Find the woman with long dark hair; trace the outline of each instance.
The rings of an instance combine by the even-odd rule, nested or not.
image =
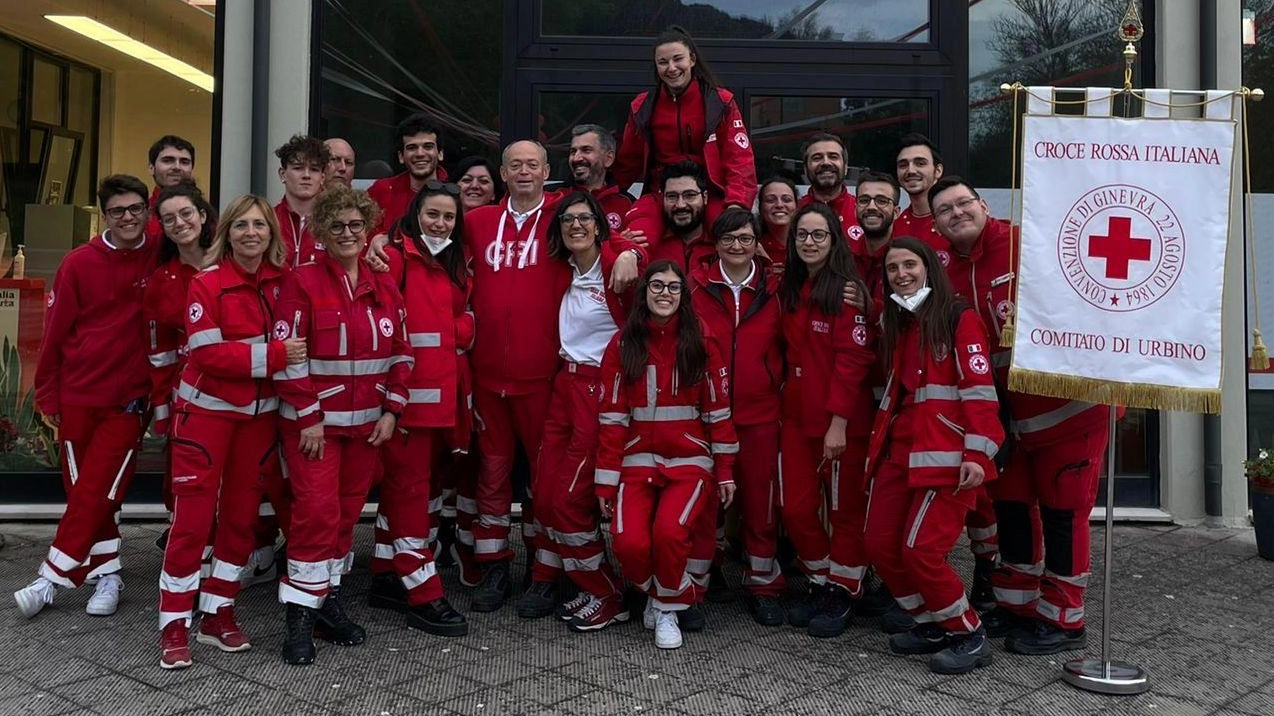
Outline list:
[[[384,471],[376,525],[376,543],[369,600],[372,606],[408,608],[407,626],[442,636],[459,636],[467,633],[467,620],[446,601],[441,580],[436,572],[433,538],[441,515],[442,490],[435,470],[446,453],[468,451],[471,427],[468,352],[474,341],[474,320],[469,310],[470,282],[460,238],[463,233],[463,207],[457,185],[427,180],[389,236],[390,275],[401,290],[406,311],[406,327],[415,362],[407,384],[409,397],[393,437],[381,449]]]
[[[656,189],[663,169],[690,160],[706,170],[709,180],[705,225],[710,226],[727,205],[750,210],[757,195],[755,164],[751,141],[733,94],[720,86],[692,37],[680,26],[671,26],[653,41],[656,88],[640,93],[634,100],[612,172],[621,189],[642,180],[644,196],[635,203],[627,219],[632,229],[643,232],[651,243],[663,238],[663,204]]]
[[[785,267],[778,294],[781,302],[787,372],[782,397],[780,513],[801,567],[811,579],[809,599],[789,610],[789,622],[817,637],[839,636],[847,626],[853,600],[862,596],[862,582],[867,564],[861,536],[865,502],[862,468],[873,411],[869,377],[875,360],[873,331],[864,312],[843,300],[847,283],[862,296],[867,295],[834,211],[822,203],[807,205],[795,213],[789,228]],[[830,535],[818,517],[825,504]]]
[[[701,599],[700,587],[687,571],[694,528],[707,500],[718,499],[727,508],[734,496],[733,463],[739,448],[730,417],[727,369],[713,343],[707,341],[690,304],[685,273],[673,261],[658,261],[647,269],[638,283],[634,308],[620,332],[609,342],[602,364],[600,428],[595,487],[603,514],[612,514],[613,548],[627,581],[643,589],[649,597],[642,623],[654,631],[657,648],[679,648],[683,641],[676,614]]]
[[[884,258],[886,297],[883,307],[880,352],[890,375],[871,435],[866,467],[870,485],[869,508],[865,523],[866,547],[872,563],[897,601],[918,623],[912,630],[890,636],[890,650],[900,654],[932,654],[928,665],[935,673],[962,674],[990,663],[992,655],[984,626],[966,596],[964,583],[946,561],[984,484],[997,474],[993,459],[1004,437],[991,369],[989,338],[976,312],[954,292],[935,250],[917,238],[894,238]]]
[[[575,191],[559,203],[548,231],[548,252],[551,258],[570,263],[572,280],[559,306],[558,321],[562,367],[555,377],[533,489],[537,508],[535,516],[544,530],[532,568],[532,583],[517,605],[519,616],[532,619],[547,616],[556,610],[574,631],[593,631],[630,618],[623,601],[621,584],[607,561],[592,480],[598,437],[598,396],[602,393],[601,364],[606,347],[628,317],[632,293],[616,294],[610,287],[612,270],[619,252],[613,242],[603,206],[588,191]],[[563,573],[578,587],[578,595],[559,607],[556,586]]]

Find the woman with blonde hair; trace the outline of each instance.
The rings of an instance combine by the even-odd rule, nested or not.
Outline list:
[[[191,665],[188,634],[197,597],[202,616],[197,641],[228,651],[244,651],[252,646],[235,619],[234,600],[240,588],[239,576],[254,546],[253,530],[264,484],[277,480],[277,413],[279,404],[270,375],[306,361],[306,342],[274,331],[276,305],[284,275],[284,251],[273,211],[263,198],[246,194],[230,202],[221,218],[206,257],[206,269],[192,279],[185,311],[188,359],[178,384],[170,434],[173,470],[174,514],[160,578],[161,668],[172,669]],[[200,561],[215,521],[217,525],[210,578],[200,581]]]

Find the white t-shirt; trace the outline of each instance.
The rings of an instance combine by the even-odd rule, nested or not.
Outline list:
[[[571,285],[563,299],[559,311],[559,331],[561,346],[560,356],[569,361],[599,367],[606,348],[618,328],[606,303],[605,287],[599,256],[590,269],[581,274],[573,259],[569,261],[573,269]]]

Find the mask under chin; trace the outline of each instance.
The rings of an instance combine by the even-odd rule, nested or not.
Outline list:
[[[924,286],[915,293],[910,296],[905,297],[895,293],[891,294],[890,298],[900,306],[910,312],[915,313],[923,304],[930,294],[932,289],[928,286]]]

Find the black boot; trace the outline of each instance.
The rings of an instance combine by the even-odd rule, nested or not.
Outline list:
[[[509,572],[510,567],[508,561],[498,561],[488,565],[478,586],[475,590],[470,609],[475,612],[493,612],[501,608],[506,600],[512,593],[512,585]]]
[[[723,570],[718,564],[713,564],[709,572],[709,578],[705,596],[706,600],[713,603],[722,603],[730,601],[732,598]]]
[[[943,628],[931,622],[919,624],[909,631],[893,635],[889,639],[890,648],[893,653],[906,655],[923,654],[933,654],[941,651],[948,646],[948,634]]]
[[[450,637],[465,636],[468,631],[467,619],[452,607],[444,597],[429,603],[409,608],[406,619],[408,627],[439,636]]]
[[[1030,631],[1033,627],[1033,620],[1013,613],[1002,607],[998,606],[981,614],[981,619],[989,638],[1004,638],[1023,628]]]
[[[407,608],[407,590],[394,572],[373,574],[368,595],[368,605],[374,608],[386,609],[400,611]]]
[[[286,633],[282,649],[282,656],[286,664],[295,665],[307,665],[315,662],[316,648],[313,640],[316,618],[316,609],[288,602],[286,606]]]
[[[745,602],[747,609],[757,624],[764,626],[779,626],[784,623],[786,614],[782,605],[776,597],[767,595],[755,595],[750,593],[745,595]]]
[[[445,517],[440,519],[437,547],[435,553],[435,564],[440,568],[448,568],[456,565],[450,549],[455,542],[455,525],[456,521],[454,517]]]
[[[904,610],[895,603],[892,607],[880,615],[880,627],[882,631],[888,634],[898,634],[909,631],[915,627],[916,623],[912,617]]]
[[[1086,632],[1083,627],[1068,630],[1038,619],[1030,627],[1020,628],[1009,635],[1005,642],[1005,648],[1012,652],[1027,655],[1049,655],[1067,651],[1082,649],[1086,647]]]
[[[897,605],[889,590],[883,582],[877,581],[873,587],[866,589],[863,598],[858,601],[855,607],[855,613],[861,616],[875,617],[883,615]]]
[[[848,591],[842,587],[829,583],[825,588],[825,598],[819,610],[810,620],[807,629],[809,635],[818,638],[831,638],[843,634],[849,623],[852,610],[853,602]]]
[[[930,670],[935,673],[948,675],[969,673],[977,668],[989,665],[993,659],[991,645],[984,628],[980,627],[977,631],[969,634],[958,634],[947,637],[949,646],[931,657],[929,663]]]
[[[996,567],[994,560],[976,559],[972,585],[970,589],[969,600],[972,606],[981,613],[989,611],[997,605],[991,580],[991,576]]]
[[[819,585],[811,582],[807,593],[804,598],[790,605],[788,609],[788,623],[799,628],[807,628],[812,619],[819,611],[823,603],[825,585]]]
[[[366,631],[360,626],[350,620],[344,609],[340,599],[341,591],[339,587],[332,587],[329,594],[316,614],[315,636],[339,646],[353,646],[361,644],[366,640]]]
[[[526,619],[538,619],[552,615],[559,602],[557,585],[556,581],[552,582],[533,581],[529,589],[524,592],[517,603],[517,613],[519,617]]]
[[[706,616],[699,604],[693,604],[683,610],[675,612],[680,630],[688,632],[702,632],[706,627]]]

